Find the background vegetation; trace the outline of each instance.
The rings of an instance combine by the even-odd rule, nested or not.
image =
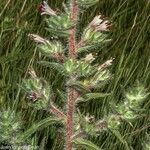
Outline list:
[[[41,130],[40,130],[34,126],[30,131],[33,145],[39,145],[41,149],[46,149],[61,150],[63,146],[63,137],[55,125],[50,125],[48,120],[43,120],[49,116],[46,112],[34,110],[27,106],[26,102],[27,100],[20,87],[22,80],[28,76],[28,67],[33,66],[39,76],[43,76],[51,83],[52,80],[57,83],[57,87],[53,88],[61,88],[61,85],[63,78],[58,75],[54,70],[53,73],[50,69],[41,67],[37,62],[41,57],[36,51],[35,45],[31,42],[27,36],[28,33],[39,33],[44,36],[52,37],[44,30],[45,24],[37,9],[40,2],[39,0],[0,0],[0,109],[11,107],[15,110],[21,112],[21,114],[24,126],[24,131],[34,124],[42,120],[44,121],[39,124]],[[103,90],[107,91],[112,91],[112,95],[102,100],[94,101],[86,103],[86,105],[81,106],[84,111],[89,112],[98,118],[102,117],[104,113],[110,105],[108,104],[112,103],[116,104],[124,100],[124,91],[135,84],[138,81],[144,85],[149,91],[150,87],[150,0],[100,0],[97,5],[84,12],[81,16],[82,20],[79,27],[81,29],[97,14],[101,13],[111,18],[113,25],[112,32],[109,34],[112,41],[107,47],[101,47],[101,54],[100,52],[98,62],[102,63],[114,56],[115,60],[112,69],[113,77],[108,87]],[[126,142],[130,145],[129,149],[137,150],[146,149],[143,145],[145,144],[147,136],[150,130],[150,102],[148,97],[144,102],[143,107],[146,111],[146,115],[142,115],[134,122],[132,127],[130,124],[124,123],[120,131],[122,136],[121,140],[110,134],[100,136],[99,139],[93,139],[94,142],[102,148],[107,150],[116,149],[122,150],[126,149]],[[63,1],[55,0],[49,0],[49,3],[52,8],[59,8],[58,11],[61,11]],[[62,102],[57,100],[60,107]],[[29,134],[25,135],[27,139]]]

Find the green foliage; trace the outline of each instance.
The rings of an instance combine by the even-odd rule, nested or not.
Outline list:
[[[99,70],[94,76],[92,79],[92,80],[94,83],[93,84],[95,85],[99,83],[100,82],[105,81],[110,79],[111,75],[109,70]]]
[[[111,75],[109,71],[110,70],[98,70],[94,75],[89,77],[89,78],[82,79],[80,80],[80,84],[86,88],[84,89],[88,88],[86,89],[91,89],[91,88],[95,89],[101,86],[102,84],[102,83],[106,82],[110,79]]]
[[[122,104],[118,105],[116,111],[120,114],[123,119],[129,120],[131,121],[133,119],[137,118],[139,114],[140,113],[142,112],[143,114],[144,108],[142,111],[141,107],[141,103],[142,104],[144,99],[149,95],[144,87],[144,86],[137,84],[139,85],[137,85],[129,90],[130,91],[126,92],[125,97],[126,95],[126,101]]]
[[[63,53],[63,49],[61,43],[56,41],[54,42],[50,42],[43,44],[38,45],[39,50],[44,54],[47,56],[50,56],[48,55],[52,56],[53,56],[53,55],[58,53],[59,54]]]
[[[80,61],[69,59],[65,62],[64,67],[65,68],[67,73],[70,75],[72,75],[77,78],[81,77],[85,77],[86,75],[86,77],[90,75],[90,73],[91,75],[94,69],[92,69],[92,66],[91,66],[87,63],[83,61]]]
[[[144,140],[143,145],[143,149],[146,150],[150,150],[150,135],[148,134],[146,134],[146,138]]]
[[[103,117],[108,109],[108,103],[111,102],[117,104],[122,101],[126,101],[122,95],[122,89],[125,89],[134,84],[135,80],[140,80],[149,91],[150,74],[149,55],[150,57],[149,36],[148,36],[150,27],[149,24],[149,11],[150,5],[149,1],[136,1],[132,0],[128,1],[120,0],[111,0],[107,1],[103,0],[93,7],[92,8],[93,10],[91,14],[91,8],[83,12],[80,17],[82,21],[80,28],[84,28],[89,20],[96,14],[102,12],[113,20],[113,31],[108,38],[113,39],[108,46],[99,44],[95,45],[83,46],[82,49],[87,52],[93,48],[98,52],[98,62],[103,62],[111,57],[116,57],[113,67],[114,79],[102,89],[108,94],[111,88],[111,95],[101,100],[101,98],[96,101],[90,101],[83,105],[81,103],[81,111],[96,115],[96,117]],[[25,108],[24,106],[25,96],[20,93],[20,88],[16,85],[21,84],[23,78],[25,78],[29,66],[33,65],[39,74],[44,77],[49,81],[54,81],[53,85],[58,89],[62,88],[63,77],[62,79],[59,73],[55,73],[60,68],[55,66],[55,70],[50,71],[48,68],[39,67],[36,62],[40,60],[42,55],[35,54],[36,50],[34,51],[35,46],[27,40],[26,33],[32,32],[41,33],[45,36],[49,37],[49,33],[45,32],[43,25],[43,22],[36,10],[39,2],[38,0],[24,1],[15,0],[7,1],[1,1],[0,10],[1,21],[0,26],[1,31],[0,34],[0,98],[0,106],[3,107],[9,104],[11,107],[14,102],[17,104],[15,108],[23,112],[25,120],[27,120],[25,126],[25,130],[29,128],[36,120],[42,120],[45,115],[45,111],[38,112],[34,109]],[[133,121],[132,126],[125,123],[121,124],[120,132],[124,140],[126,140],[130,147],[130,149],[144,150],[148,143],[149,142],[145,139],[145,135],[149,130],[149,113],[150,115],[149,95],[144,101],[139,102],[143,109],[145,114]],[[39,142],[31,142],[36,145],[41,145],[48,146],[48,149],[54,149],[52,144],[56,143],[58,150],[62,150],[64,148],[59,145],[65,145],[59,140],[59,136],[54,138],[55,133],[57,132],[56,128],[51,126],[44,129],[40,132],[34,134],[32,139],[35,139]],[[99,139],[94,139],[92,141],[104,149],[112,149],[117,150],[119,149],[126,150],[126,148],[114,134],[100,134]],[[58,6],[61,11],[61,6],[60,1],[54,1],[50,3],[52,7]],[[119,104],[126,107],[122,109],[121,113],[129,109],[126,105],[126,103]],[[59,103],[59,98],[55,101]],[[132,116],[136,116],[134,112]],[[130,116],[131,119],[135,117]]]
[[[19,144],[17,143],[19,142],[17,138],[21,133],[22,135],[22,123],[20,119],[20,114],[18,114],[14,111],[9,108],[8,110],[2,110],[0,113],[0,142],[2,142],[8,144]]]
[[[50,125],[51,124],[55,124],[61,121],[60,119],[56,118],[52,117],[54,118],[50,117],[48,117],[44,119],[39,122],[37,122],[33,124],[32,125],[32,126],[19,136],[18,137],[19,142],[20,141],[29,139],[32,134],[40,130],[41,130],[46,127]]]
[[[130,108],[134,109],[138,109],[138,106],[139,108],[142,102],[143,104],[143,100],[150,94],[148,93],[147,92],[143,85],[138,85],[136,86],[131,89],[126,93],[126,97],[128,101],[128,106],[129,104]]]
[[[44,80],[36,78],[30,78],[23,81],[23,87],[24,89],[27,93],[29,101],[29,106],[31,106],[37,109],[47,109],[49,107],[51,92],[48,84]]]
[[[64,75],[65,75],[66,77],[67,73],[65,69],[64,66],[58,63],[45,61],[40,61],[38,62],[41,66],[45,66],[57,71],[59,74]]]
[[[68,37],[69,33],[69,30],[73,25],[72,21],[70,19],[70,14],[66,13],[67,14],[62,14],[57,16],[53,16],[49,18],[46,19],[46,21],[48,25],[48,27],[46,29],[50,32],[58,36]]]
[[[109,93],[103,93],[97,92],[99,93],[88,93],[84,95],[80,98],[79,97],[78,102],[86,102],[92,100],[106,97],[112,95]]]
[[[99,122],[95,120],[94,116],[89,116],[89,114],[86,116],[84,116],[79,113],[77,116],[75,122],[76,120],[76,128],[77,132],[79,131],[83,132],[83,134],[97,137],[100,133],[101,132],[104,130],[106,130],[107,126],[105,123],[106,122]],[[100,127],[100,124],[103,124],[103,126],[101,125]]]
[[[108,116],[106,120],[107,120],[108,128],[110,129],[117,130],[120,124],[120,120],[119,116],[115,115],[111,115],[109,116]]]
[[[96,32],[91,29],[85,29],[85,31],[83,33],[82,38],[84,42],[83,46],[81,46],[78,50],[79,53],[88,52],[93,49],[96,49],[97,51],[97,48],[103,46],[103,45],[108,43],[109,41],[110,43],[110,39],[107,39],[107,34],[102,33],[100,32]]]
[[[92,0],[94,1],[88,0],[78,0],[78,3],[81,7],[86,8],[87,8],[94,5],[99,1],[97,0]]]
[[[135,118],[136,118],[136,114],[127,106],[125,105],[127,104],[121,104],[123,105],[117,106],[117,109],[115,110],[117,110],[119,114],[121,114],[123,118],[127,120],[131,120]]]
[[[91,142],[91,141],[80,138],[77,139],[73,142],[77,145],[80,145],[84,148],[86,148],[86,150],[100,150],[102,149]]]
[[[85,29],[84,33],[83,31],[82,39],[85,41],[87,41],[87,44],[93,44],[98,43],[102,45],[102,44],[106,42],[107,34],[106,34],[99,32],[93,31],[93,29],[89,28],[87,29]]]

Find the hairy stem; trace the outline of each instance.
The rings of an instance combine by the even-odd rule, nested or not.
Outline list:
[[[72,150],[73,148],[73,140],[72,138],[74,134],[74,123],[73,118],[75,110],[75,102],[78,96],[78,92],[74,89],[69,87],[67,90],[68,95],[67,102],[67,121],[66,128],[67,132],[66,143],[66,150]],[[76,0],[72,0],[71,7],[71,19],[74,24],[74,26],[70,29],[69,46],[69,57],[73,59],[76,59],[77,55],[76,46],[76,26],[78,14],[78,6],[76,2]],[[70,79],[75,79],[72,77],[70,77]]]
[[[68,94],[67,107],[67,123],[66,127],[67,131],[66,148],[68,150],[72,150],[73,148],[73,142],[72,138],[74,134],[74,126],[73,117],[75,109],[75,101],[77,98],[77,93],[75,89],[69,88],[67,90]],[[78,6],[76,2],[76,0],[72,0],[71,17],[72,22],[73,20],[74,26],[71,30],[70,28],[69,46],[69,57],[73,59],[76,59],[77,55],[76,48],[76,38],[75,40],[76,32],[76,25],[78,14]],[[70,78],[72,78],[71,76]]]
[[[75,59],[77,55],[76,48],[76,38],[75,40],[76,36],[75,38],[76,34],[76,26],[78,14],[78,6],[76,2],[76,0],[72,0],[72,4],[71,8],[72,6],[71,13],[71,19],[74,24],[74,25],[70,30],[69,45],[69,57]]]
[[[72,150],[73,146],[73,140],[72,138],[74,134],[74,124],[73,119],[75,108],[75,102],[77,98],[77,94],[78,95],[76,90],[71,88],[69,88],[68,91],[68,96],[67,111],[67,134],[66,149],[68,150]]]

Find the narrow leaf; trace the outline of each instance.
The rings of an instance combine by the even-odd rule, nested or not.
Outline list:
[[[87,94],[78,101],[82,101],[86,102],[94,99],[103,98],[110,95],[112,93],[89,93]]]
[[[90,141],[80,138],[79,138],[75,140],[74,139],[74,143],[77,145],[80,145],[84,148],[86,148],[86,150],[101,150],[101,148],[97,146]]]
[[[41,121],[37,123],[35,123],[28,129],[20,136],[18,138],[19,141],[23,141],[22,140],[24,141],[30,137],[31,135],[37,131],[42,129],[50,125],[51,124],[53,124],[60,121],[60,119],[52,117],[47,117],[49,118],[46,118]]]
[[[127,150],[131,150],[130,149],[126,141],[120,133],[119,131],[115,130],[109,128],[110,131],[117,137],[119,141],[125,145]]]
[[[60,74],[65,75],[65,70],[63,66],[61,64],[53,62],[41,61],[38,62],[38,63],[44,66],[57,70]]]
[[[69,81],[67,84],[67,86],[70,86],[75,88],[80,91],[85,92],[89,92],[88,89],[86,89],[84,85],[78,81]]]

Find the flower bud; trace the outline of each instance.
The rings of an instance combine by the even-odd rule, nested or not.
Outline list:
[[[56,12],[50,8],[46,1],[44,1],[40,4],[39,9],[39,10],[41,14],[42,15],[46,14],[52,16],[56,16]]]

